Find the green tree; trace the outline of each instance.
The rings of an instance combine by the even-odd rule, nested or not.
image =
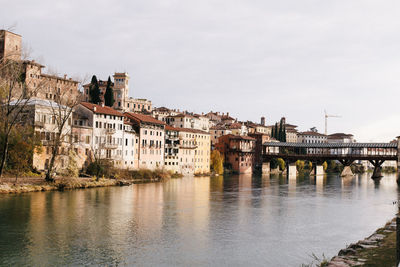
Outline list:
[[[286,142],[286,127],[287,126],[283,125],[282,136],[282,142]]]
[[[218,150],[213,150],[210,157],[211,167],[212,170],[217,174],[223,174],[224,170],[223,169],[223,163],[224,161],[222,156]]]
[[[89,89],[90,103],[97,104],[98,104],[101,102],[100,95],[101,93],[99,87],[98,81],[96,76],[94,75],[93,75]]]
[[[278,136],[278,140],[281,142],[283,142],[284,136],[283,129],[284,131],[283,126],[283,120],[281,119],[279,127]]]
[[[285,170],[286,167],[285,162],[282,158],[279,158],[277,159],[278,165],[281,171]]]
[[[297,160],[296,163],[297,172],[298,170],[299,172],[304,170],[305,164],[305,162],[300,160]]]
[[[105,105],[111,107],[113,106],[115,101],[114,96],[113,89],[111,85],[111,80],[109,76],[108,79],[105,93],[104,97]]]
[[[12,131],[10,135],[9,143],[9,147],[8,151],[7,158],[6,170],[10,173],[16,174],[16,177],[24,173],[28,172],[32,170],[33,154],[41,152],[41,144],[40,140],[38,136],[34,135],[33,128],[27,125],[17,125]],[[0,138],[0,142],[3,142],[4,138]]]
[[[275,123],[274,129],[272,130],[274,130],[273,137],[274,138],[278,140],[278,123]]]
[[[328,163],[325,161],[323,164],[323,170],[326,171],[328,167]]]

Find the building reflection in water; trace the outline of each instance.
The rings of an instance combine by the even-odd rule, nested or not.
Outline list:
[[[0,213],[8,216],[0,216],[0,265],[10,266],[103,265],[111,266],[118,265],[179,265],[183,266],[200,265],[237,265],[298,266],[310,250],[320,255],[328,250],[329,256],[333,255],[347,242],[353,242],[372,232],[394,214],[391,198],[397,199],[399,192],[392,176],[384,177],[377,188],[369,173],[345,179],[334,174],[313,179],[306,176],[288,180],[280,175],[262,176],[238,175],[214,177],[186,177],[162,183],[58,192],[49,192],[26,194],[18,196],[0,196]]]

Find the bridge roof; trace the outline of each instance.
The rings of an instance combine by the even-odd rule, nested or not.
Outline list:
[[[286,147],[291,148],[289,147],[298,148],[397,148],[397,143],[298,143],[276,142],[266,142],[265,141],[264,146],[277,147]]]

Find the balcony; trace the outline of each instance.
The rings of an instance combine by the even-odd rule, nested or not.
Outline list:
[[[107,128],[106,130],[106,134],[115,134],[116,130],[112,128]]]
[[[34,124],[35,127],[39,127],[43,128],[45,124],[44,122],[39,121],[35,121]]]
[[[106,143],[105,145],[104,143],[104,148],[107,149],[117,149],[118,148],[118,144],[114,144]]]
[[[177,148],[179,145],[180,144],[165,144],[165,148]]]

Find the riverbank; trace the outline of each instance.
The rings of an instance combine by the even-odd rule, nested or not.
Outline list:
[[[0,194],[6,194],[25,193],[29,192],[50,191],[59,191],[75,189],[93,188],[97,187],[118,186],[129,185],[135,182],[132,181],[111,179],[101,179],[97,181],[91,178],[63,178],[57,179],[51,183],[45,182],[43,178],[41,178],[42,181],[38,182],[37,179],[32,179],[30,182],[28,178],[20,182],[0,182]]]
[[[383,227],[376,231],[370,236],[353,244],[351,244],[346,248],[339,251],[338,256],[333,257],[329,263],[323,266],[335,267],[362,266],[395,266],[396,262],[396,217]]]

